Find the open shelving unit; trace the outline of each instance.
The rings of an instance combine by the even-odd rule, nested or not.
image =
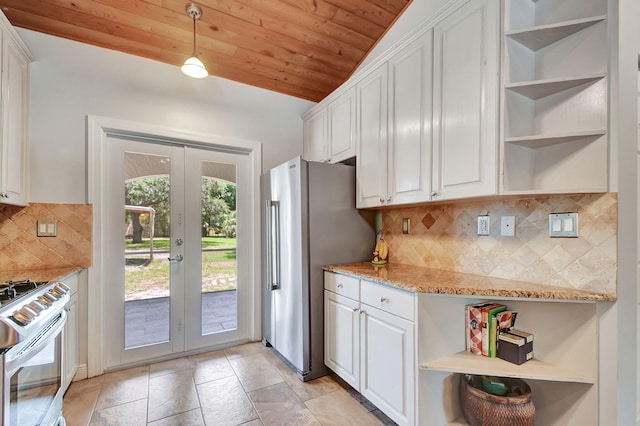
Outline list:
[[[491,298],[518,312],[515,328],[534,333],[534,359],[519,366],[497,358],[479,356],[465,351],[465,330],[463,318],[466,304],[480,302],[488,298],[419,294],[418,322],[419,398],[419,418],[428,420],[425,424],[441,424],[456,425],[465,424],[458,400],[458,383],[462,374],[480,374],[524,379],[532,390],[532,397],[536,410],[536,424],[555,425],[595,425],[597,421],[598,343],[593,337],[598,334],[598,312],[596,302],[508,298]]]
[[[603,192],[608,191],[608,137],[607,130],[608,108],[607,81],[607,0],[567,0],[560,3],[549,0],[505,0],[503,54],[503,98],[502,189],[504,194]]]

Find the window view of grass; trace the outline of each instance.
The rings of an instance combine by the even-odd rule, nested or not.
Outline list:
[[[169,238],[154,238],[154,259],[149,263],[149,240],[145,239],[140,243],[131,243],[130,239],[126,239],[125,294],[125,300],[137,300],[158,297],[164,297],[169,295],[169,273],[170,263],[167,259],[169,255],[170,242]],[[236,239],[219,236],[202,238],[202,292],[232,290],[236,288]]]

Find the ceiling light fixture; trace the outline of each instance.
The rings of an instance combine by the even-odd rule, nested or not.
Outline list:
[[[187,59],[181,69],[183,73],[192,78],[204,78],[208,76],[208,72],[201,60],[197,57],[196,48],[196,20],[202,16],[202,9],[194,3],[187,3],[185,8],[187,13],[193,20],[193,52],[191,57]]]

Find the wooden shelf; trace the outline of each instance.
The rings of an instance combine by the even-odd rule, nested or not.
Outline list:
[[[553,24],[532,27],[520,30],[510,31],[504,35],[509,38],[514,40],[531,50],[536,51],[556,42],[588,27],[605,20],[606,16],[597,16],[584,19],[580,19]]]
[[[420,364],[420,369],[427,370],[467,374],[488,375],[550,381],[595,384],[595,378],[586,376],[571,370],[551,365],[537,359],[533,359],[521,365],[513,364],[498,358],[490,358],[473,354],[465,350],[442,358]]]
[[[523,146],[529,148],[539,148],[552,145],[560,144],[576,140],[585,138],[602,136],[606,134],[606,130],[602,129],[603,130],[598,130],[551,135],[535,135],[516,137],[509,137],[505,139],[505,143],[513,144]]]
[[[531,99],[536,100],[575,87],[605,78],[605,74],[598,74],[598,75],[574,77],[553,79],[539,80],[506,84],[505,89],[518,93]]]

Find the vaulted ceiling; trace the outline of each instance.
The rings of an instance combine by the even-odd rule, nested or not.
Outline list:
[[[196,23],[197,52],[210,74],[305,99],[319,101],[345,81],[412,0],[197,0],[204,14]],[[185,10],[186,0],[0,0],[0,7],[13,25],[180,66],[193,51],[193,21]]]

